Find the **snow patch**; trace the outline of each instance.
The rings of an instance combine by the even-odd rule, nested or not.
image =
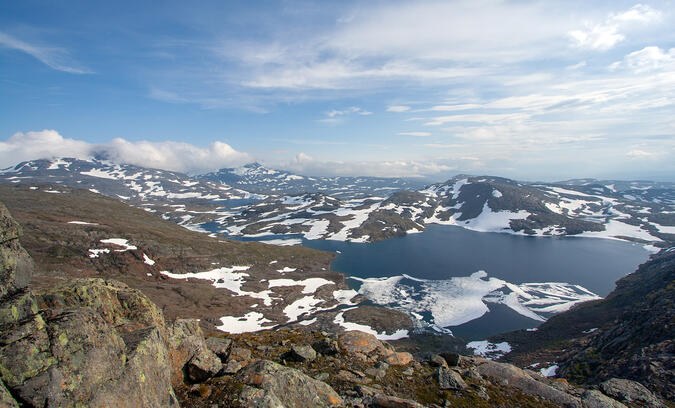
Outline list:
[[[347,330],[355,330],[371,334],[375,336],[379,340],[389,341],[390,340],[396,340],[408,337],[409,335],[408,330],[400,329],[391,334],[387,334],[385,331],[381,332],[378,332],[369,326],[361,324],[350,322],[345,321],[343,314],[344,314],[344,311],[337,314],[332,323],[339,325]]]
[[[511,352],[512,348],[508,342],[495,343],[491,343],[486,340],[481,341],[475,341],[469,342],[466,346],[467,349],[474,349],[473,354],[489,359],[495,359],[500,357]]]
[[[222,324],[220,326],[216,326],[217,329],[226,332],[235,334],[249,332],[254,332],[274,327],[274,325],[268,326],[262,326],[266,323],[270,323],[271,321],[265,318],[262,313],[254,312],[250,312],[241,317],[225,316],[220,318]]]

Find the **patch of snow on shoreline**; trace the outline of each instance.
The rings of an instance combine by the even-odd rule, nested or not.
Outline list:
[[[345,321],[343,314],[344,314],[344,311],[337,314],[332,323],[339,325],[347,330],[355,330],[360,331],[374,335],[378,340],[382,340],[387,341],[392,340],[396,340],[408,337],[409,333],[408,330],[400,329],[390,335],[385,332],[378,332],[369,326],[361,324],[350,322]]]
[[[466,349],[474,349],[473,354],[489,359],[495,359],[500,357],[511,352],[512,350],[510,344],[506,342],[498,343],[491,343],[486,340],[481,341],[473,341],[466,344]]]

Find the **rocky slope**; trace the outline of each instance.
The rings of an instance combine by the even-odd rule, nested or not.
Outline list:
[[[536,332],[516,332],[497,337],[493,341],[508,341],[515,349],[504,358],[523,366],[543,361],[554,362],[559,366],[557,375],[580,384],[596,385],[617,376],[637,381],[666,400],[674,401],[673,384],[675,380],[675,311],[675,249],[671,248],[654,256],[634,273],[618,280],[616,289],[604,299],[580,304],[571,310],[553,317],[541,325]]]
[[[187,230],[152,214],[88,191],[61,187],[61,194],[52,194],[20,185],[0,185],[0,197],[26,230],[21,242],[33,256],[37,265],[33,286],[37,288],[48,288],[76,278],[101,278],[118,280],[147,294],[170,318],[200,318],[205,329],[214,331],[228,321],[230,331],[257,330],[281,325],[304,324],[317,329],[341,330],[348,322],[371,324],[355,311],[344,312],[336,324],[336,319],[344,307],[356,307],[364,300],[347,286],[342,275],[329,269],[334,254],[302,247],[283,247],[252,242],[248,243],[218,239]],[[411,327],[410,319],[401,312],[392,312],[398,319],[382,319],[377,331],[385,336]]]
[[[408,407],[412,408],[449,406],[468,407],[508,406],[531,407],[625,407],[609,395],[624,399],[630,404],[646,395],[635,382],[614,378],[602,384],[602,392],[568,385],[510,365],[451,353],[429,355],[420,360],[366,333],[350,330],[339,335],[302,328],[204,337],[197,320],[179,319],[167,322],[160,308],[139,291],[119,282],[97,278],[65,280],[55,287],[31,290],[27,288],[32,271],[32,262],[19,243],[21,231],[4,206],[0,206],[0,284],[0,407],[118,406],[123,407]]]

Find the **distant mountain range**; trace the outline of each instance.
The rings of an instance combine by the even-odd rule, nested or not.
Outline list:
[[[85,160],[70,158],[60,158],[52,160],[42,159],[22,162],[13,167],[0,170],[0,179],[12,183],[41,183],[87,189],[93,192],[126,201],[171,202],[190,200],[214,201],[247,198],[252,194],[231,187],[225,184],[194,178],[182,173],[141,167],[127,164],[117,164],[103,160]]]
[[[456,176],[445,182],[422,186],[417,181],[395,178],[349,177],[309,177],[266,168],[257,163],[195,177],[179,173],[100,161],[63,158],[52,160],[37,160],[25,162],[0,172],[0,180],[9,183],[35,183],[34,188],[46,188],[56,193],[58,187],[39,187],[38,184],[63,185],[85,189],[125,201],[192,229],[218,231],[230,236],[270,237],[278,244],[283,235],[294,234],[310,239],[326,239],[359,242],[370,242],[422,231],[429,224],[454,225],[472,230],[541,236],[575,235],[628,240],[661,247],[675,241],[675,184],[645,181],[601,181],[590,179],[571,180],[558,183],[528,183],[497,177]]]
[[[443,183],[437,183],[415,191],[398,191],[385,198],[372,197],[364,199],[340,200],[324,194],[309,194],[290,196],[271,196],[256,204],[224,212],[216,220],[229,235],[258,236],[277,234],[300,234],[309,239],[328,239],[361,242],[375,241],[421,231],[429,224],[454,225],[477,231],[506,232],[515,234],[543,236],[570,235],[622,239],[659,245],[673,240],[675,232],[675,209],[673,197],[675,190],[662,188],[652,194],[650,185],[634,184],[630,190],[620,191],[610,185],[590,184],[579,186],[555,184],[530,184],[497,177],[476,177],[459,175]]]
[[[343,199],[350,198],[355,198],[373,195],[387,196],[393,192],[403,189],[416,189],[424,186],[423,182],[415,179],[370,177],[312,177],[300,175],[281,170],[276,170],[267,168],[258,163],[252,163],[236,168],[225,168],[215,172],[198,176],[198,178],[226,184],[246,191],[263,194],[284,194],[321,193]]]

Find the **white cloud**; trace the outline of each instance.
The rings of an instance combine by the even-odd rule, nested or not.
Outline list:
[[[408,111],[410,108],[409,106],[397,105],[392,105],[394,106],[390,106],[385,109],[389,112],[395,112],[399,113]]]
[[[426,137],[431,135],[431,132],[421,131],[411,131],[407,132],[400,132],[396,134],[398,135],[405,136],[422,137]]]
[[[69,73],[78,74],[86,74],[93,73],[88,69],[83,67],[78,64],[69,56],[67,51],[59,48],[53,48],[41,47],[24,42],[8,34],[0,32],[0,47],[21,51],[35,58],[53,69]]]
[[[626,35],[620,31],[629,29],[636,24],[643,26],[660,21],[663,17],[661,12],[646,5],[638,4],[627,10],[617,14],[611,13],[604,22],[595,24],[586,22],[584,29],[573,30],[568,32],[569,37],[571,38],[576,46],[587,49],[603,51],[609,50],[619,43],[626,39]]]
[[[345,161],[323,160],[314,158],[304,153],[299,153],[295,158],[288,163],[282,163],[277,167],[300,174],[322,176],[362,176],[385,177],[422,177],[452,171],[454,167],[446,164],[442,164],[431,161],[399,160],[367,161]]]
[[[647,159],[652,159],[659,156],[658,155],[658,154],[638,149],[634,149],[626,153],[626,156],[632,159],[636,159],[640,160]]]
[[[625,36],[618,32],[618,26],[614,24],[607,25],[603,24],[598,24],[600,25],[588,26],[583,30],[574,30],[569,32],[569,36],[573,39],[575,43],[578,47],[603,51],[611,48],[618,43],[624,40]]]
[[[351,114],[355,114],[367,116],[372,114],[372,112],[361,109],[363,108],[357,107],[352,107],[342,110],[333,110],[329,111],[326,115],[329,117],[343,116]]]
[[[134,164],[154,168],[158,168],[192,173],[218,169],[236,164],[241,164],[251,161],[251,157],[247,153],[238,152],[229,145],[218,141],[212,143],[207,147],[198,147],[188,143],[167,141],[163,142],[149,142],[145,141],[131,142],[120,138],[116,138],[104,148],[109,159],[115,162]]]
[[[42,131],[18,132],[13,135],[4,141],[0,141],[0,167],[6,167],[17,164],[22,161],[35,159],[65,156],[85,159],[93,157],[94,153],[94,146],[87,142],[62,137],[56,130],[43,130]]]
[[[637,22],[646,24],[649,23],[661,21],[664,15],[660,11],[653,8],[648,5],[640,4],[636,4],[630,9],[621,13],[612,16],[611,20],[619,22]]]
[[[637,73],[640,73],[665,69],[675,69],[675,47],[666,51],[656,46],[649,46],[640,50],[632,52],[624,57],[623,61],[617,61],[610,66],[611,71],[621,67],[625,67]]]
[[[239,152],[226,143],[216,141],[207,147],[200,147],[180,142],[153,142],[143,141],[133,142],[118,138],[106,144],[94,144],[64,137],[54,130],[42,130],[44,131],[17,132],[5,141],[0,141],[0,167],[9,167],[22,161],[60,157],[73,157],[85,159],[101,156],[115,162],[189,173],[199,173],[242,164],[251,161],[251,156],[245,153]]]
[[[353,106],[346,109],[340,110],[334,109],[325,113],[326,117],[322,119],[317,120],[318,122],[325,123],[334,124],[342,122],[346,116],[354,114],[362,116],[367,116],[372,115],[372,112],[362,109],[363,108]]]
[[[454,81],[484,76],[494,73],[497,65],[516,63],[544,56],[549,59],[553,53],[564,53],[565,34],[572,28],[568,19],[549,10],[544,4],[529,2],[505,2],[498,0],[462,0],[450,2],[437,0],[422,2],[371,2],[341,11],[349,17],[318,31],[295,37],[287,32],[280,31],[273,42],[230,44],[224,52],[226,58],[240,61],[245,68],[242,84],[247,87],[286,90],[315,90],[370,89],[385,86],[393,81],[406,81],[425,84]]]

